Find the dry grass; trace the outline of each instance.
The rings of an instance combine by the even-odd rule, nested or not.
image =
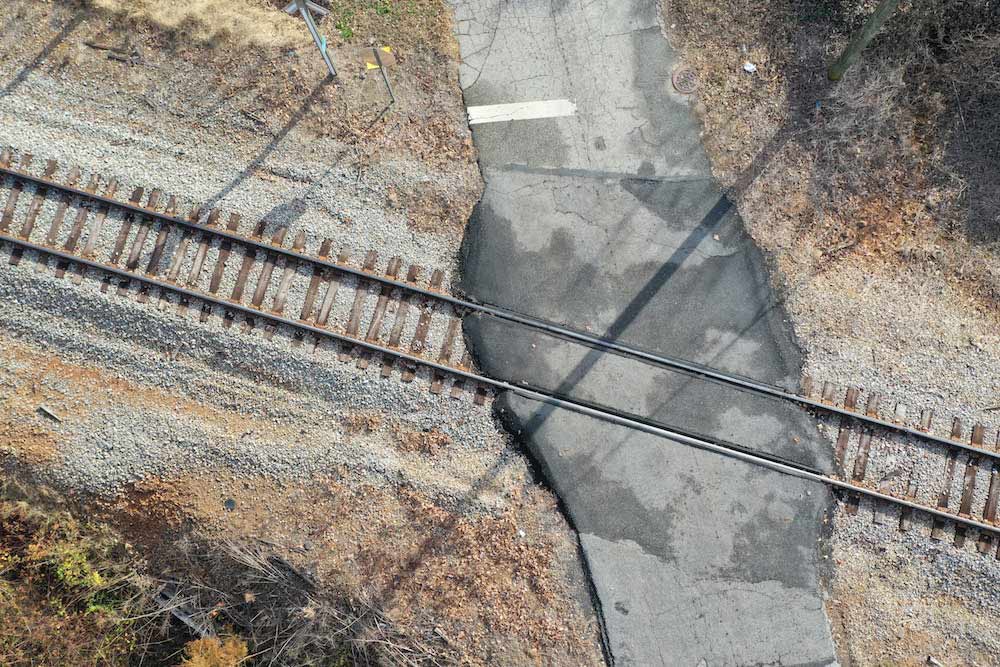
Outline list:
[[[199,625],[236,629],[240,634],[223,640],[209,639],[187,645],[190,667],[233,667],[249,652],[257,664],[300,665],[441,665],[455,663],[454,656],[431,625],[412,626],[391,617],[381,608],[371,591],[361,590],[350,593],[317,583],[312,576],[279,556],[252,545],[230,542],[211,543],[183,539],[178,545],[180,575],[169,584],[173,603]]]
[[[237,667],[245,662],[248,656],[248,648],[244,641],[236,637],[228,637],[221,639],[214,637],[206,637],[189,642],[185,647],[185,656],[181,663],[181,667]]]
[[[986,0],[967,0],[953,3],[905,2],[843,81],[834,86],[826,80],[825,69],[870,11],[870,3],[848,0],[815,3],[798,0],[761,4],[735,0],[666,0],[666,21],[700,76],[699,111],[706,127],[706,145],[718,177],[729,186],[759,243],[774,253],[791,281],[816,273],[853,254],[872,255],[954,278],[988,307],[1000,301],[1000,142],[994,140],[1000,130],[1000,9]],[[756,75],[741,70],[745,60],[758,66]]]
[[[115,533],[103,524],[83,524],[66,512],[49,513],[38,504],[4,499],[0,501],[0,665],[68,665],[179,664],[189,667],[235,667],[252,660],[254,664],[293,665],[441,665],[457,663],[457,655],[432,624],[394,618],[381,607],[373,588],[342,589],[334,585],[320,585],[308,571],[294,566],[269,548],[224,540],[181,538],[157,551],[156,578],[145,574],[149,566]]]
[[[112,14],[119,20],[140,22],[164,31],[181,34],[195,42],[245,46],[296,48],[311,44],[312,40],[300,18],[281,12],[288,0],[83,0],[94,7]],[[452,36],[448,9],[443,0],[333,0],[321,3],[331,10],[325,17],[314,16],[333,47],[351,44],[366,45],[372,38],[406,51],[419,47],[429,47],[447,56],[457,58],[457,50]]]
[[[384,545],[368,544],[361,560],[367,575],[383,590],[394,591],[396,607],[422,605],[440,619],[449,619],[466,629],[453,642],[485,644],[498,635],[537,646],[564,646],[572,652],[584,648],[578,638],[586,636],[586,628],[567,626],[566,619],[571,618],[552,566],[556,556],[556,546],[525,509],[528,505],[544,502],[542,494],[530,493],[516,507],[497,516],[457,517],[414,492],[403,489],[400,494],[405,510],[403,520],[417,528],[417,533],[426,536],[413,545],[403,541],[395,545],[398,551],[408,555],[411,563],[398,564]],[[471,615],[478,616],[489,635],[464,634],[472,629],[463,621]],[[586,664],[588,660],[577,653],[577,664]],[[424,591],[434,591],[433,597],[427,597]],[[493,657],[504,655],[500,649]],[[559,660],[553,659],[554,664],[565,664]]]
[[[88,0],[94,7],[110,12],[120,20],[141,21],[164,30],[182,33],[192,40],[205,43],[222,42],[231,45],[252,45],[264,47],[295,47],[307,44],[310,38],[300,23],[294,18],[275,9],[272,4],[261,0]]]
[[[430,49],[447,58],[458,59],[457,45],[452,34],[451,13],[446,0],[330,0],[324,4],[330,8],[330,14],[324,18],[321,25],[333,43],[363,45],[367,46],[371,40],[390,45],[404,54],[419,49]],[[272,5],[279,6],[286,4],[283,0],[273,0]]]
[[[451,230],[462,231],[471,212],[463,205],[456,205],[453,195],[432,182],[420,182],[406,187],[391,186],[387,192],[387,203],[392,208],[405,210],[407,214],[407,224],[413,229],[420,232],[431,232],[443,230]],[[441,159],[440,155],[433,159]]]
[[[193,607],[210,613],[221,600],[220,626],[230,625],[249,641],[251,653],[275,649],[275,642],[259,644],[276,633],[292,645],[317,646],[312,636],[335,622],[334,611],[344,619],[365,618],[365,623],[351,623],[351,632],[338,634],[346,651],[377,650],[380,644],[365,639],[366,623],[375,623],[377,632],[393,634],[392,644],[430,652],[471,665],[522,665],[536,658],[548,665],[593,665],[601,659],[593,627],[573,594],[566,568],[575,566],[576,546],[560,537],[554,498],[535,488],[515,492],[506,511],[485,514],[442,505],[416,490],[347,483],[354,474],[345,466],[342,480],[310,480],[303,487],[237,478],[231,491],[220,489],[214,472],[205,480],[187,480],[180,486],[147,481],[141,493],[128,492],[129,502],[117,519],[156,558],[178,549],[190,555],[156,567],[175,571],[182,598],[200,599]],[[281,605],[289,614],[254,622],[255,630],[243,624],[265,608],[270,591],[301,596]],[[235,548],[220,554],[218,547],[172,537],[189,525],[197,525],[217,543],[221,536],[231,536]],[[293,569],[315,584],[315,589],[280,591]],[[223,497],[236,497],[237,511],[220,512]],[[246,563],[216,568],[215,563],[234,561],[241,552]],[[261,541],[248,544],[247,536]]]
[[[49,513],[36,504],[0,499],[0,665],[61,665],[178,664],[188,667],[235,667],[252,659],[255,664],[292,665],[440,665],[457,663],[456,655],[432,624],[417,625],[391,616],[381,608],[372,589],[355,589],[351,594],[334,586],[320,586],[312,575],[260,546],[217,540],[182,538],[157,553],[159,579],[143,574],[148,567],[118,535],[102,524],[83,524],[66,512]]]
[[[152,582],[141,575],[143,564],[127,545],[105,527],[81,523],[64,512],[50,513],[30,504],[5,497],[0,501],[0,665],[91,665],[126,664],[130,657],[143,654],[156,632],[156,619],[160,614],[153,603],[155,588]],[[158,636],[157,640],[169,653],[169,646]]]

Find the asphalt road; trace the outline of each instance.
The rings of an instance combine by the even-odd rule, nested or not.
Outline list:
[[[679,58],[660,32],[656,0],[550,1],[452,1],[463,60],[461,76],[467,107],[565,99],[576,106],[573,115],[476,124],[473,131],[487,188],[469,224],[465,245],[462,289],[476,299],[785,386],[797,386],[802,359],[769,283],[766,263],[711,175],[689,100],[673,91],[669,77]],[[596,591],[595,608],[604,625],[610,658],[617,665],[832,664],[835,656],[822,590],[822,520],[831,500],[824,487],[510,395],[498,402],[510,430],[519,434],[576,527]],[[832,466],[830,447],[818,434],[813,419],[799,408],[536,334],[487,317],[467,321],[466,334],[484,371],[500,378],[549,387],[570,395],[648,415],[666,424],[770,451],[828,471]]]

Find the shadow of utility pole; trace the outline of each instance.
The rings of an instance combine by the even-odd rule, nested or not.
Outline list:
[[[35,71],[83,20],[82,14],[77,14],[52,38],[32,61],[23,66],[16,76],[0,90],[0,98],[6,97],[23,84],[30,74]]]

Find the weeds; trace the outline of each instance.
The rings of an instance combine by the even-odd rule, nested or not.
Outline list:
[[[246,661],[248,654],[248,648],[244,641],[236,637],[228,637],[224,639],[213,637],[206,637],[188,643],[185,647],[185,656],[181,663],[182,667],[236,667]]]
[[[393,3],[389,0],[381,0],[351,1],[342,2],[335,2],[331,4],[331,14],[334,26],[344,41],[350,41],[354,36],[354,30],[353,26],[359,15],[373,15],[380,18],[393,16],[396,12]]]
[[[237,630],[246,641],[254,660],[262,664],[317,665],[442,665],[453,663],[449,651],[431,627],[417,628],[399,623],[380,607],[370,594],[363,592],[352,595],[320,586],[307,574],[302,572],[280,557],[256,548],[230,542],[214,545],[187,542],[180,545],[185,554],[187,579],[176,583],[175,599],[183,600],[183,606],[192,617],[209,619],[216,625],[223,623]],[[198,645],[218,650],[215,643]],[[191,662],[199,667],[214,664]]]
[[[430,43],[442,47],[453,42],[448,21],[446,5],[442,0],[332,0],[328,6],[330,13],[322,20],[325,25],[332,25],[344,43],[366,43],[371,39],[397,47],[412,46],[414,42]]]
[[[134,620],[150,609],[152,586],[136,573],[142,566],[135,555],[109,532],[79,523],[67,514],[46,514],[22,502],[3,500],[0,505],[0,663],[8,665],[27,664],[62,665],[119,664],[126,661],[143,641],[148,627]]]
[[[354,26],[358,20],[366,22],[370,21],[372,17],[383,18],[392,16],[396,13],[393,2],[389,0],[339,0],[331,3],[330,8],[330,16],[336,29],[344,41],[350,41],[354,36]]]
[[[915,266],[915,258],[947,241],[948,251],[926,267],[962,278],[971,292],[994,302],[1000,298],[1000,281],[986,269],[964,270],[973,257],[975,266],[995,265],[1000,239],[1000,116],[1000,7],[990,0],[963,0],[947,3],[918,0],[902,3],[853,69],[835,86],[826,81],[826,68],[871,10],[871,3],[849,0],[816,3],[788,0],[754,7],[738,0],[666,0],[669,25],[675,25],[685,49],[685,57],[698,69],[700,111],[706,126],[706,144],[719,178],[731,187],[744,215],[753,221],[766,249],[792,249],[802,270],[813,273],[852,253],[863,251]],[[745,59],[758,65],[758,74],[749,76],[740,68]]]
[[[354,34],[349,22],[351,14],[336,21],[335,26],[343,40],[350,40]]]
[[[126,664],[141,657],[145,664],[179,664],[189,667],[234,667],[247,663],[273,665],[339,665],[442,665],[456,662],[449,648],[430,626],[414,627],[398,622],[367,592],[349,593],[321,585],[278,555],[235,543],[180,539],[164,562],[174,574],[161,581],[140,574],[147,568],[128,546],[106,529],[80,523],[65,513],[47,514],[24,503],[0,500],[0,665],[93,665]]]

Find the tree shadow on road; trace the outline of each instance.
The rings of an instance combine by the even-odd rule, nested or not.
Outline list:
[[[657,296],[669,288],[669,283],[718,222],[734,207],[731,202],[739,199],[767,169],[770,164],[789,142],[809,131],[815,123],[816,112],[828,99],[833,88],[825,73],[826,62],[818,61],[811,66],[795,68],[790,87],[798,92],[786,104],[783,123],[736,178],[734,182],[683,240],[646,281],[635,289],[634,295],[600,337],[611,342],[622,342],[630,325],[636,322]],[[573,391],[590,372],[604,351],[591,348],[579,362],[564,375],[556,390],[560,395],[572,396]],[[750,330],[766,318],[773,317],[783,304],[786,293],[765,300],[747,322],[741,323],[740,334]],[[815,21],[815,8],[790,2],[793,18],[802,27]],[[524,423],[525,433],[529,435],[542,425],[554,408],[545,404]],[[707,364],[717,360],[730,348],[732,343],[718,351]],[[670,217],[669,202],[660,202],[665,205],[662,216],[665,220]],[[614,250],[614,240],[606,244],[609,252]],[[607,261],[596,261],[598,266],[611,264]],[[656,188],[659,184],[652,180],[648,186]],[[638,200],[643,192],[633,192]],[[659,346],[654,343],[651,347],[656,351]],[[532,285],[525,285],[523,289],[532,289]],[[685,298],[697,298],[691,294]]]

